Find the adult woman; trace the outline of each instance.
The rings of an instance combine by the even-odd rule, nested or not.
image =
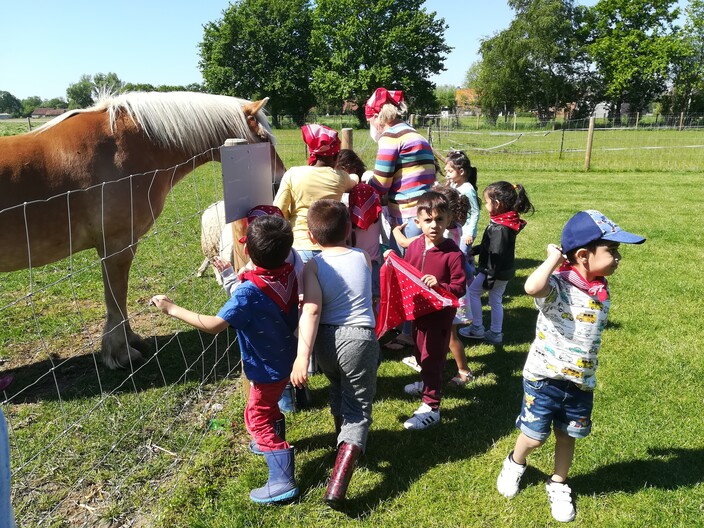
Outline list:
[[[284,216],[292,224],[294,235],[293,245],[305,263],[314,255],[320,252],[320,247],[312,242],[308,236],[307,213],[311,204],[320,199],[333,199],[340,202],[343,193],[352,189],[359,181],[345,172],[334,168],[340,151],[340,143],[337,132],[323,125],[312,124],[301,127],[302,134],[309,151],[308,166],[298,166],[290,168],[284,175],[274,201],[274,205],[280,208]]]
[[[369,183],[381,195],[388,194],[388,207],[393,226],[407,223],[405,234],[409,238],[418,235],[421,231],[415,224],[417,199],[434,185],[436,178],[434,158],[431,146],[426,139],[401,119],[407,110],[402,90],[390,91],[380,86],[365,104],[365,114],[370,127],[371,137],[379,144],[375,163],[374,174]]]

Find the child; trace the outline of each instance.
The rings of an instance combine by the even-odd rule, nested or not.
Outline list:
[[[307,383],[307,367],[313,346],[320,367],[330,382],[330,406],[336,428],[338,450],[334,468],[324,498],[325,502],[334,507],[339,507],[344,500],[357,458],[365,450],[369,428],[372,422],[372,401],[375,393],[379,348],[374,329],[375,323],[371,294],[371,261],[364,251],[346,246],[345,241],[349,234],[349,214],[344,204],[326,198],[311,205],[307,219],[311,240],[322,248],[321,253],[310,260],[304,268],[305,284],[303,311],[300,321],[297,359],[294,364],[291,380],[295,386],[302,387]]]
[[[458,298],[464,296],[466,278],[464,268],[465,259],[456,244],[451,240],[444,238],[444,232],[449,227],[451,215],[447,199],[441,193],[430,191],[421,196],[417,202],[416,226],[421,230],[422,236],[415,239],[409,244],[404,259],[423,273],[421,280],[429,287],[441,286]],[[445,308],[413,320],[412,328],[416,359],[421,368],[422,381],[409,384],[404,387],[405,393],[413,395],[422,395],[422,404],[404,424],[405,429],[420,430],[438,424],[440,420],[439,410],[442,391],[442,371],[450,341],[451,328],[456,311],[456,308]]]
[[[365,251],[371,259],[372,271],[372,287],[373,305],[376,306],[380,291],[380,267],[382,259],[380,240],[381,240],[381,222],[380,217],[382,209],[379,196],[369,184],[360,183],[351,190],[349,197],[349,211],[352,225],[351,234],[351,246]]]
[[[296,353],[296,339],[294,332],[297,326],[298,310],[297,283],[293,266],[285,262],[294,240],[290,223],[278,216],[260,216],[247,227],[247,246],[254,268],[242,274],[242,283],[216,316],[198,314],[176,305],[165,295],[154,296],[150,301],[160,310],[201,330],[215,334],[230,326],[236,329],[240,346],[243,368],[252,385],[244,416],[247,429],[265,456],[269,470],[269,478],[265,486],[250,491],[250,500],[259,503],[271,503],[289,500],[298,496],[299,492],[294,475],[294,449],[275,433],[274,423],[284,418],[277,404],[288,381]]]
[[[466,295],[460,298],[460,306],[457,310],[451,329],[449,348],[453,355],[458,369],[457,374],[448,382],[455,387],[462,387],[474,379],[472,372],[468,365],[463,343],[458,339],[458,325],[463,325],[471,322],[471,313],[467,313],[466,299]],[[445,233],[445,237],[454,241],[462,252],[463,226],[467,218],[470,203],[467,196],[460,194],[457,189],[444,185],[437,185],[432,189],[446,196],[450,207],[452,221],[450,226]],[[466,286],[470,285],[473,278],[465,261]]]
[[[490,184],[485,190],[483,196],[486,208],[490,216],[490,221],[485,230],[480,246],[472,249],[473,254],[479,252],[477,275],[468,290],[473,321],[471,325],[459,330],[459,334],[467,338],[483,339],[492,344],[500,346],[503,342],[502,326],[503,322],[503,311],[502,298],[508,282],[515,274],[515,245],[516,235],[525,227],[526,222],[519,217],[519,213],[534,212],[533,207],[524,188],[521,184],[514,185],[504,180]],[[489,304],[491,311],[491,321],[489,330],[485,331],[482,320],[481,297],[483,291],[489,291]]]
[[[463,151],[451,150],[446,157],[446,163],[445,167],[446,179],[452,187],[457,189],[459,193],[467,197],[469,202],[469,212],[465,221],[462,227],[462,237],[460,246],[470,248],[477,236],[477,229],[480,211],[477,193],[477,171],[476,167],[472,167],[469,159]]]
[[[528,277],[524,290],[534,298],[539,312],[536,327],[536,336],[531,346],[523,372],[524,395],[521,413],[515,423],[520,432],[513,451],[505,458],[497,483],[497,490],[509,499],[517,494],[520,480],[526,468],[526,457],[547,440],[552,425],[556,439],[554,470],[546,485],[552,515],[557,521],[570,522],[576,517],[570,489],[566,481],[573,458],[576,438],[587,437],[592,427],[591,416],[598,352],[610,305],[608,285],[605,277],[614,273],[620,261],[619,243],[640,244],[646,240],[642,237],[625,231],[596,210],[578,212],[565,224],[561,238],[562,249],[550,243],[547,249],[547,259]]]

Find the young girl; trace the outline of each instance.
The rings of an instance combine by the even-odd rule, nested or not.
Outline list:
[[[519,217],[519,213],[535,212],[524,188],[521,184],[514,185],[504,180],[490,184],[485,190],[483,196],[486,208],[490,216],[490,221],[484,233],[480,246],[473,248],[472,252],[479,255],[476,277],[469,288],[470,305],[474,320],[471,325],[460,330],[460,335],[470,338],[483,339],[492,344],[501,345],[503,341],[502,327],[503,319],[503,311],[502,298],[508,282],[515,274],[515,237],[527,223]],[[483,291],[489,291],[489,304],[491,311],[491,322],[489,330],[485,331],[482,320],[481,297]]]
[[[465,222],[462,227],[462,236],[461,241],[465,248],[471,248],[472,244],[476,238],[477,234],[477,229],[480,212],[479,203],[477,193],[477,171],[476,167],[472,167],[469,159],[463,151],[451,150],[446,157],[445,173],[447,182],[461,194],[468,198],[470,209]]]

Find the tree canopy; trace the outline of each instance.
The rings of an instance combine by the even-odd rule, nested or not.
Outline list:
[[[310,86],[311,59],[309,49],[311,29],[310,7],[308,0],[240,0],[225,10],[221,20],[208,23],[204,29],[204,38],[200,46],[200,67],[208,90],[217,93],[253,99],[259,99],[270,96],[269,108],[274,116],[284,113],[292,114],[300,123],[314,101]]]

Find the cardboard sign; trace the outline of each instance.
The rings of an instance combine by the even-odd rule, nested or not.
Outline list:
[[[258,143],[220,147],[225,207],[225,217],[227,223],[246,217],[249,210],[255,206],[264,204],[271,205],[273,201],[273,182],[271,149],[269,143]]]

